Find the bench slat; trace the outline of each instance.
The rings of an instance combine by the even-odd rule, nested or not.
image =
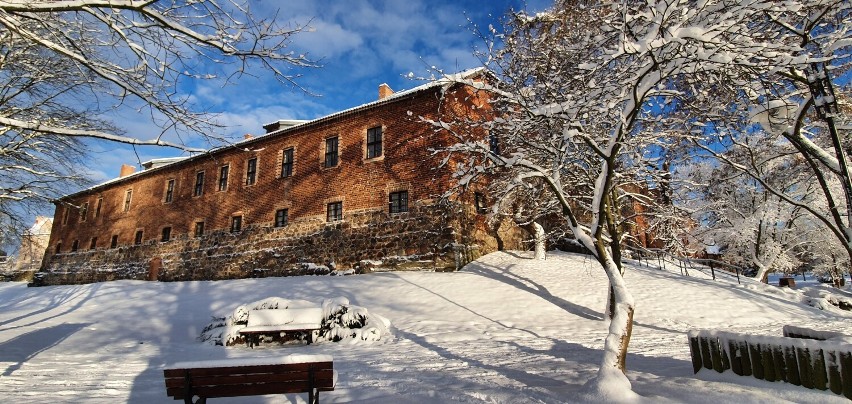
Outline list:
[[[261,374],[252,374],[228,376],[224,375],[191,377],[192,386],[230,385],[251,384],[256,384],[276,382],[284,382],[307,381],[310,376],[310,372],[306,371],[298,371],[294,372],[284,372],[272,374],[267,373]],[[330,369],[314,371],[314,381],[316,386],[331,386],[333,383],[333,377],[334,371]],[[166,388],[175,387],[183,388],[186,379],[182,377],[172,377],[165,380]]]
[[[305,363],[281,364],[242,366],[202,368],[180,369],[164,369],[164,377],[177,377],[184,378],[186,370],[189,370],[190,377],[241,374],[272,373],[277,373],[289,371],[306,371],[310,369],[320,370],[333,369],[333,362],[309,362]]]
[[[207,398],[228,397],[257,395],[298,393],[307,392],[309,388],[307,380],[294,382],[271,383],[244,385],[210,386],[205,386],[193,388],[193,394],[198,396]],[[177,400],[184,399],[184,388],[168,388],[167,394]],[[321,387],[313,386],[317,391],[332,391],[334,387]]]

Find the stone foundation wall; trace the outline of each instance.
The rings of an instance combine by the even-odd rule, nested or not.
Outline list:
[[[345,221],[327,224],[323,218],[315,217],[294,222],[285,227],[275,228],[268,224],[249,227],[236,234],[219,231],[197,238],[183,236],[167,242],[150,241],[140,245],[57,254],[51,257],[32,282],[34,286],[87,283],[123,279],[160,281],[215,280],[257,277],[320,274],[341,271],[360,273],[385,270],[454,270],[494,249],[483,237],[484,231],[475,219],[467,219],[463,209],[429,206],[415,206],[410,213],[390,216],[383,211],[375,210],[350,213]]]

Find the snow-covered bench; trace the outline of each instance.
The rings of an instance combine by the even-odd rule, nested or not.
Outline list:
[[[308,392],[309,403],[318,404],[320,391],[333,391],[336,384],[337,374],[333,368],[333,357],[329,355],[289,355],[284,357],[240,360],[234,359],[177,363],[164,369],[164,375],[167,395],[177,400],[182,400],[186,403],[192,403],[192,397],[198,397],[197,404],[204,404],[208,398],[297,393]]]
[[[239,330],[239,334],[245,337],[247,345],[251,347],[259,344],[262,335],[277,334],[282,337],[286,334],[301,332],[306,334],[307,344],[313,343],[313,334],[321,328],[323,313],[322,308],[292,308],[290,309],[277,309],[251,310],[248,315],[247,326]]]

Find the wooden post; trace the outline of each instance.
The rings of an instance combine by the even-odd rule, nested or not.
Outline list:
[[[852,399],[852,353],[847,351],[845,352],[838,352],[840,361],[841,373],[842,386],[843,394],[847,399]]]
[[[794,385],[802,385],[799,368],[800,369],[797,359],[797,353],[795,347],[791,346],[783,346],[784,361],[787,375],[786,381]]]
[[[763,379],[767,381],[773,382],[777,380],[776,375],[774,362],[773,357],[773,351],[771,345],[760,345],[760,352],[761,364],[763,368]]]
[[[812,388],[825,391],[828,387],[828,382],[825,363],[824,353],[822,349],[815,351],[817,352],[805,351],[810,355],[808,364],[813,364],[810,375],[813,383]],[[803,377],[803,386],[805,385]]]
[[[737,342],[741,356],[741,360],[742,366],[743,376],[748,376],[752,375],[752,360],[750,356],[748,343],[744,340]]]
[[[836,394],[841,394],[843,390],[842,381],[839,366],[839,360],[838,353],[834,351],[826,351],[826,366],[828,373],[828,377],[829,387],[832,392]]]
[[[773,363],[775,368],[775,375],[777,381],[787,381],[787,374],[783,349],[781,345],[773,345],[772,348]]]
[[[703,365],[707,369],[713,369],[712,361],[711,352],[710,346],[707,337],[699,337],[699,340]]]
[[[698,337],[690,337],[689,340],[691,356],[693,367],[694,373],[698,373],[701,368],[702,364],[700,346]]]
[[[720,373],[724,372],[724,366],[722,357],[721,348],[718,339],[714,337],[709,340],[709,345],[712,363],[713,369]]]
[[[759,344],[753,344],[749,343],[748,346],[749,347],[750,363],[753,370],[753,374],[755,378],[763,380],[764,378],[764,371],[761,352],[761,348]]]
[[[728,350],[730,353],[730,367],[732,371],[736,374],[740,376],[744,376],[743,369],[743,353],[740,346],[737,341],[733,340],[728,340]]]

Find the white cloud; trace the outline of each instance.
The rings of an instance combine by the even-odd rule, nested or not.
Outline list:
[[[336,57],[344,53],[358,48],[362,46],[364,42],[360,33],[345,28],[339,24],[318,19],[314,19],[309,24],[311,29],[300,33],[294,37],[293,47],[301,52],[307,52],[308,56],[313,59],[326,59]]]

